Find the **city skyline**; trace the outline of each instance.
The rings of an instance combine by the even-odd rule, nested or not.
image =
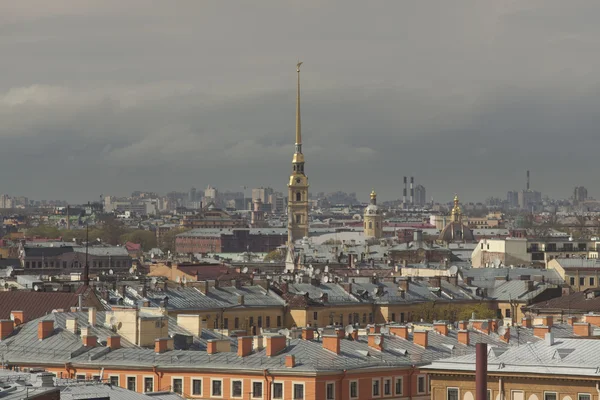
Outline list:
[[[295,77],[290,67],[298,57],[307,62],[303,92],[304,151],[313,193],[333,188],[356,193],[362,201],[374,187],[382,200],[402,198],[402,176],[415,176],[427,189],[427,197],[444,203],[458,192],[465,201],[481,201],[525,186],[524,170],[532,170],[532,188],[555,198],[568,198],[577,184],[593,189],[599,181],[587,164],[595,155],[590,140],[596,136],[599,74],[597,27],[591,22],[600,5],[590,2],[565,3],[558,1],[474,5],[469,2],[372,5],[368,8],[352,2],[284,4],[263,1],[250,7],[241,3],[182,2],[176,8],[164,3],[151,8],[113,2],[79,3],[66,1],[50,6],[41,1],[35,6],[5,5],[0,16],[8,39],[1,42],[6,64],[0,79],[0,138],[0,174],[2,192],[34,198],[64,198],[77,203],[95,199],[101,194],[127,195],[135,188],[164,193],[202,181],[229,188],[267,186],[285,192],[294,127]],[[231,24],[230,30],[221,29],[224,19]],[[578,154],[564,162],[567,154]]]

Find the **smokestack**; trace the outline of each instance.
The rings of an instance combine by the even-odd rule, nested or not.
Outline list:
[[[404,180],[403,197],[403,202],[404,206],[406,204],[407,196],[407,178],[408,177],[404,176]]]
[[[530,189],[530,172],[528,169],[526,173],[527,177],[527,181],[526,186],[527,191],[531,190]]]
[[[476,346],[476,400],[487,400],[487,369],[488,365],[487,352],[487,343],[477,343]]]
[[[410,180],[410,204],[413,205],[414,205],[414,177],[411,177]]]

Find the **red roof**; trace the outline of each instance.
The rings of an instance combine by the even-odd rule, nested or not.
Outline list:
[[[10,315],[12,311],[23,311],[25,320],[27,321],[41,317],[51,312],[55,309],[63,309],[67,310],[78,305],[79,299],[77,293],[53,292],[15,291],[5,291],[0,293],[0,319],[10,319]]]
[[[125,246],[128,252],[137,252],[141,250],[141,244],[138,244],[130,242],[126,242]]]

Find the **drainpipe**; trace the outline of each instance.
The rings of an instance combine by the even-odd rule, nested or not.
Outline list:
[[[78,297],[78,311],[83,311],[83,294],[79,294]]]
[[[501,377],[499,377],[499,388],[500,400],[502,400],[504,399],[503,384],[503,378]]]
[[[487,369],[488,365],[487,344],[485,343],[477,343],[476,346],[476,400],[487,400]]]
[[[347,371],[345,368],[343,371],[343,374],[340,379],[340,384],[337,386],[339,386],[340,394],[339,398],[344,398],[343,393],[343,387],[345,387],[343,384],[344,381],[346,377]],[[336,388],[337,390],[337,387]]]
[[[599,397],[600,395],[600,383],[596,383],[596,389],[598,393]]]
[[[269,375],[268,369],[266,369],[263,371],[266,385],[265,389],[266,393],[266,399],[269,400],[271,399],[271,386],[270,386],[268,377]]]
[[[413,377],[416,367],[415,369],[415,365],[412,365],[411,368],[408,381],[409,381],[408,390],[408,396],[409,400],[412,400],[413,386]]]

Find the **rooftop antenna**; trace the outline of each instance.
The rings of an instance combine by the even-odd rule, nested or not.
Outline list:
[[[85,286],[89,286],[90,281],[89,280],[89,265],[88,261],[89,243],[89,221],[86,221],[86,249],[85,256],[84,277],[84,284]]]

